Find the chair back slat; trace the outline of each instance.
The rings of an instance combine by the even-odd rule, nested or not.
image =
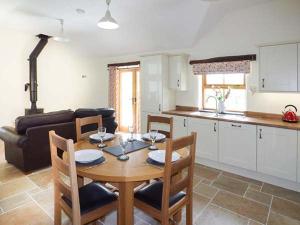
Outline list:
[[[100,114],[99,116],[95,116],[82,118],[77,118],[76,121],[76,131],[77,141],[81,140],[96,132],[96,130],[89,131],[85,132],[82,131],[82,127],[84,126],[96,124],[98,129],[101,125],[102,127],[102,117]]]
[[[71,190],[70,186],[66,185],[65,181],[64,183],[60,178],[56,183],[55,185],[57,185],[57,187],[62,194],[69,199],[72,199],[71,194],[72,196],[71,191]]]
[[[179,180],[179,181],[172,183],[170,190],[170,194],[168,195],[172,196],[187,188],[189,184],[189,178],[190,177],[186,176],[184,178]]]
[[[195,155],[195,150],[196,134],[194,131],[191,135],[181,138],[174,140],[167,139],[167,143],[165,160],[164,175],[163,189],[162,204],[162,213],[166,215],[168,214],[170,197],[180,192],[181,191],[186,190],[186,195],[185,200],[192,201],[193,180],[193,176]],[[184,148],[188,149],[189,154],[175,162],[172,162],[172,153],[177,150],[181,149]],[[182,179],[183,170],[187,168],[187,173]]]
[[[159,130],[157,130],[161,133],[165,134],[167,138],[173,138],[173,117],[169,117],[157,116],[148,115],[147,120],[147,131],[148,133],[154,123],[165,124],[169,125],[169,131]]]
[[[60,157],[54,155],[53,157],[55,158],[52,160],[55,160],[55,164],[59,172],[60,172],[67,176],[70,176],[70,173],[68,164],[63,161]]]
[[[180,172],[184,169],[190,166],[192,159],[192,158],[189,154],[186,158],[185,156],[184,158],[172,163],[171,168],[171,175],[173,175]]]

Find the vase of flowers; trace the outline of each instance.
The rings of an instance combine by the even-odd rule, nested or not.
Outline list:
[[[228,86],[228,89],[224,89],[218,88],[220,89],[214,89],[214,90],[216,94],[216,98],[218,101],[218,110],[217,108],[218,113],[224,113],[225,111],[225,102],[228,98],[230,94],[231,89]]]

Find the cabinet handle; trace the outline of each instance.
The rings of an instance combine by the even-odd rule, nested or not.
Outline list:
[[[262,88],[265,88],[265,80],[266,79],[262,78]]]
[[[216,123],[214,123],[214,132],[218,131],[216,129]]]
[[[180,87],[180,82],[181,81],[177,80],[177,87]]]
[[[161,104],[159,104],[159,113],[161,110]]]
[[[186,119],[184,119],[184,127],[186,127]]]
[[[262,139],[262,129],[259,129],[259,139]]]
[[[232,128],[233,127],[241,128],[243,126],[239,125],[231,124]]]

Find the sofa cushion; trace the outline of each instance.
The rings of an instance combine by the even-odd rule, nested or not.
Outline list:
[[[62,111],[57,111],[48,113],[38,114],[23,116],[18,117],[15,122],[15,128],[18,134],[25,134],[27,129],[31,127],[35,127],[43,125],[56,124],[61,123],[72,122],[74,118],[74,112],[70,110],[60,110]]]
[[[103,118],[110,117],[114,115],[115,111],[114,109],[110,108],[100,108],[94,109],[84,108],[80,108],[75,111],[75,118],[80,118],[89,117],[93,116],[102,115]]]

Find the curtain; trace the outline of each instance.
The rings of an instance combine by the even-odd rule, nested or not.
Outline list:
[[[111,66],[108,68],[109,72],[109,107],[110,107],[116,110],[115,111],[116,122],[119,122],[120,115],[119,111],[120,107],[119,93],[120,89],[120,78],[119,71],[116,66]]]
[[[247,74],[245,73],[250,73],[250,68],[251,68],[250,64],[250,60],[246,60],[242,61],[238,61],[224,62],[204,63],[194,64],[193,67],[193,71],[194,75],[216,74],[220,73],[224,74],[229,73],[242,73]]]

